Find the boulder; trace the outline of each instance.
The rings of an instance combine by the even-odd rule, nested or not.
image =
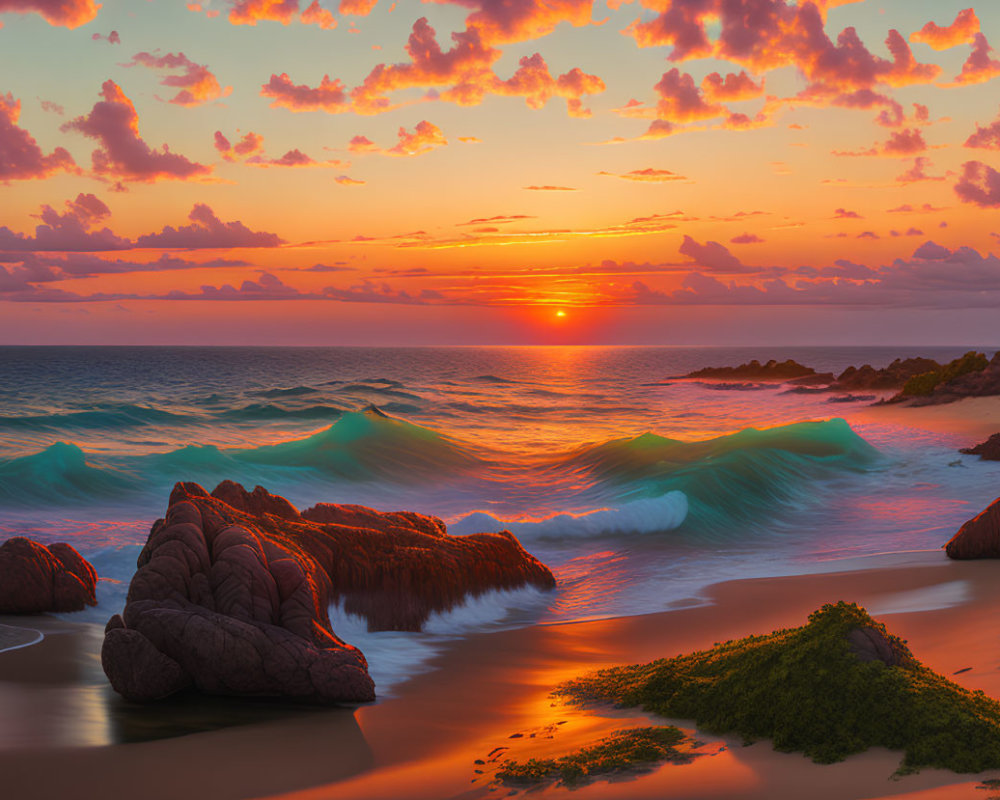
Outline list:
[[[967,521],[944,547],[949,558],[956,559],[1000,558],[1000,498],[998,498],[976,517]]]
[[[72,547],[64,542],[46,546],[23,537],[14,537],[0,545],[0,613],[15,614],[80,611],[87,605],[96,605],[96,570]]]
[[[449,537],[443,521],[410,512],[381,513],[361,506],[320,504],[301,514],[288,501],[257,486],[252,492],[226,480],[211,494],[195,483],[175,485],[165,518],[155,523],[139,559],[122,615],[113,617],[106,630],[101,662],[114,689],[130,700],[156,700],[188,687],[212,694],[280,697],[314,703],[363,702],[375,697],[364,654],[334,635],[327,609],[339,601],[351,612],[366,617],[372,629],[419,630],[431,613],[452,608],[471,594],[530,585],[551,589],[555,582],[551,572],[523,549],[511,533]]]
[[[961,449],[960,452],[964,454],[978,455],[984,460],[989,460],[1000,461],[1000,433],[991,435],[986,441],[973,447]]]

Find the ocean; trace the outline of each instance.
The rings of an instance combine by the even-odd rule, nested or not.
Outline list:
[[[264,487],[303,508],[318,502],[359,503],[383,510],[411,510],[443,517],[453,534],[508,528],[557,575],[558,589],[485,595],[431,622],[421,634],[374,633],[334,608],[333,629],[368,654],[374,678],[384,692],[450,638],[476,629],[647,613],[702,602],[699,591],[720,580],[825,571],[847,557],[935,549],[996,496],[1000,467],[955,452],[973,441],[896,424],[852,420],[867,401],[791,392],[788,386],[676,380],[694,369],[789,357],[820,371],[839,372],[850,365],[884,366],[897,357],[924,356],[948,361],[970,348],[681,348],[660,347],[252,348],[122,347],[0,347],[0,540],[16,535],[72,543],[101,575],[98,607],[65,618],[101,624],[121,607],[139,550],[176,481],[196,481],[211,489],[224,478]]]

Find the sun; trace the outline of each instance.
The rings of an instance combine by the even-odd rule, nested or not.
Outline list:
[[[556,313],[556,317],[561,318],[567,317],[566,316],[566,311],[562,310],[557,310]]]

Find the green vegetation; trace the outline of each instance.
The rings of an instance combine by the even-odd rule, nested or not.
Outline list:
[[[985,354],[969,351],[961,357],[950,362],[939,369],[919,374],[909,379],[905,384],[901,392],[902,396],[929,396],[937,387],[965,374],[981,371],[987,367],[989,362]]]
[[[806,626],[723,643],[710,650],[634,666],[615,667],[576,679],[558,688],[557,693],[578,702],[614,702],[622,706],[637,706],[665,716],[694,720],[701,729],[716,734],[737,733],[748,742],[761,738],[772,738],[776,750],[802,752],[817,762],[830,763],[875,746],[905,751],[900,772],[915,771],[922,767],[940,767],[959,772],[975,772],[1000,767],[1000,703],[980,692],[961,688],[920,664],[903,644],[857,605],[841,602],[812,613]],[[864,661],[853,652],[847,636],[859,628],[881,638],[899,665],[889,666],[881,660]]]
[[[691,754],[677,749],[679,745],[690,741],[681,730],[671,725],[620,730],[601,740],[596,744],[556,759],[531,759],[523,763],[510,760],[504,762],[495,775],[506,784],[532,784],[558,780],[570,785],[584,781],[595,776],[621,772],[665,761],[685,764],[693,758]]]

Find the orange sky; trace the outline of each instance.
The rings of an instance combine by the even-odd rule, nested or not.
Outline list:
[[[0,87],[0,343],[18,343],[664,343],[843,342],[985,343],[1000,293],[999,226],[1000,58],[990,44],[1000,33],[1000,8],[925,1],[657,0],[635,1],[443,0],[439,2],[219,0],[198,3],[71,0],[0,0],[0,63],[8,85]]]

